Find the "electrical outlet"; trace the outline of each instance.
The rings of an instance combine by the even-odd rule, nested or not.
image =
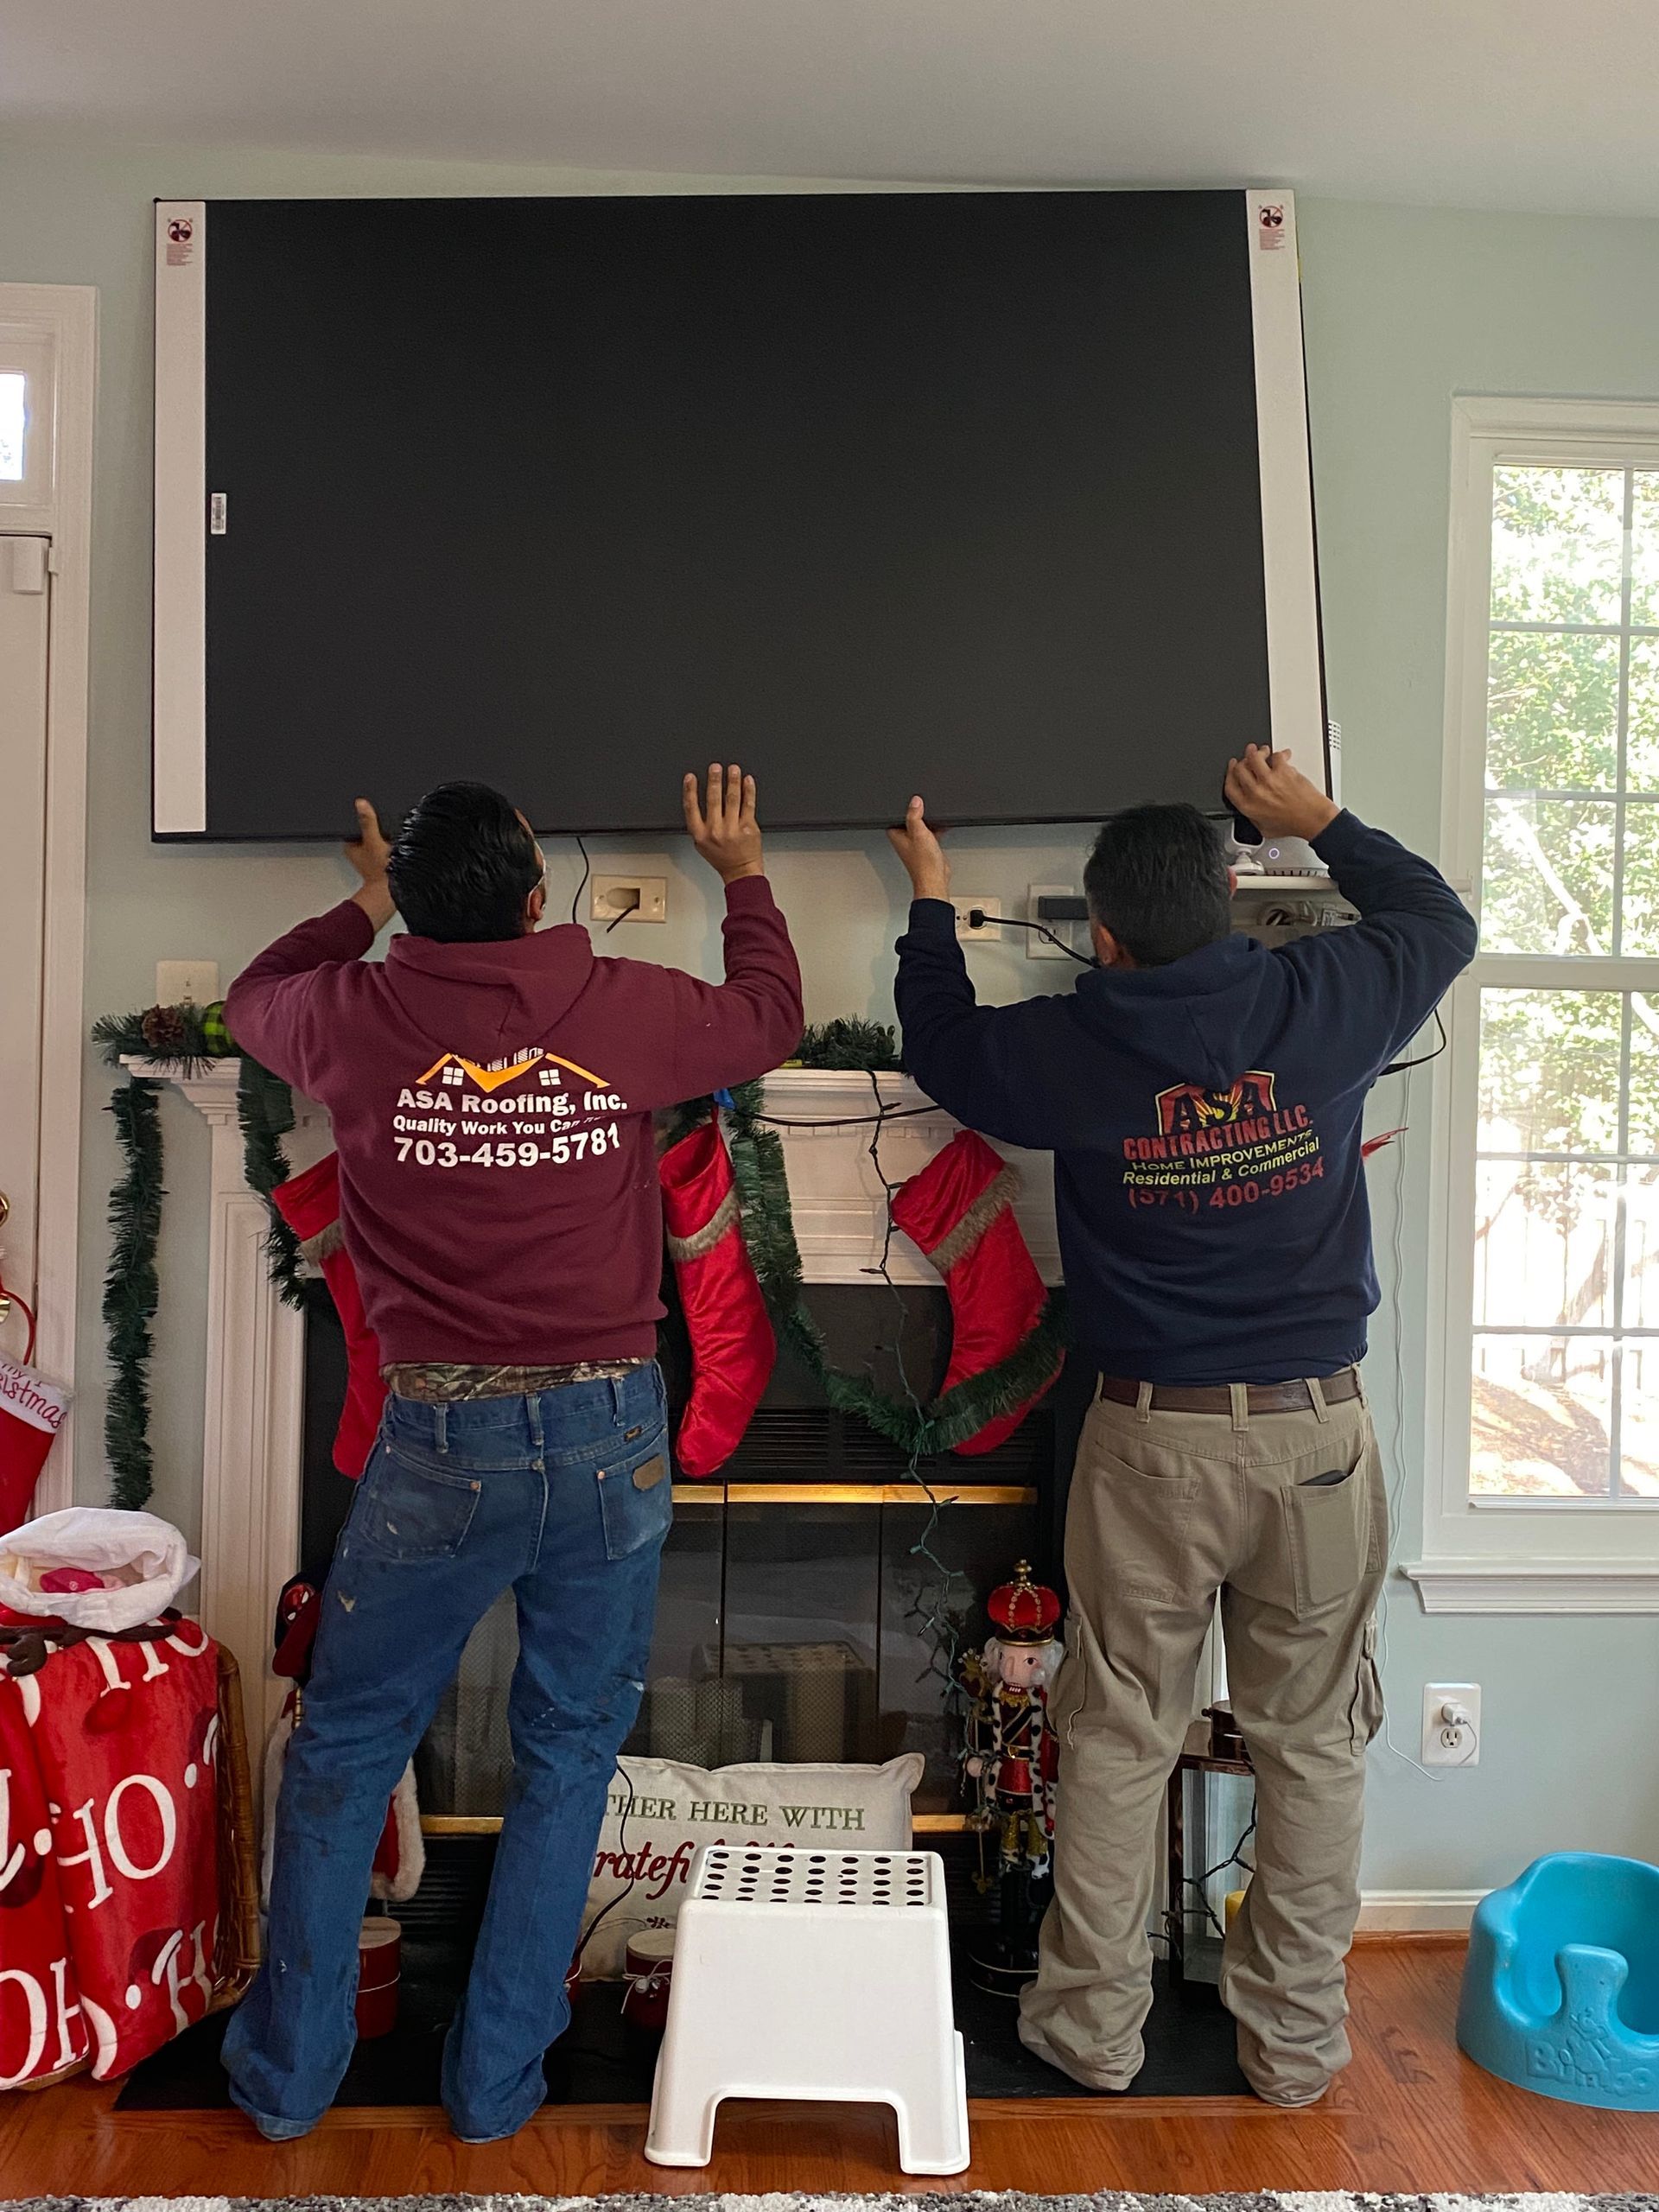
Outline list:
[[[1074,898],[1079,895],[1075,885],[1033,884],[1027,887],[1027,918],[1034,923],[1043,920],[1039,912],[1039,899],[1059,897]],[[1026,941],[1026,952],[1027,958],[1065,961],[1067,953],[1033,930],[1022,932]],[[1043,925],[1066,943],[1083,950],[1075,934],[1085,926],[1080,923],[1051,922]]]
[[[159,961],[156,967],[156,1005],[168,1006],[188,1002],[203,1008],[219,1000],[219,970],[216,961]]]
[[[666,877],[632,873],[594,874],[590,882],[590,919],[607,928],[620,923],[664,923],[666,918]]]
[[[958,939],[965,943],[999,939],[1002,934],[995,924],[1002,911],[1000,899],[976,895],[951,895],[951,901],[957,914],[956,933]],[[969,915],[975,911],[982,912],[987,918],[978,929],[970,925]]]
[[[1423,1694],[1421,1748],[1422,1764],[1428,1767],[1459,1768],[1478,1764],[1480,1747],[1481,1688],[1477,1683],[1426,1683]]]

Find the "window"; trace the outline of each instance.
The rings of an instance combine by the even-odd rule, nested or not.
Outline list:
[[[1428,1552],[1570,1560],[1659,1556],[1659,405],[1459,401],[1456,414],[1448,677],[1448,872],[1471,885],[1482,920],[1480,952],[1457,990],[1440,1145],[1446,1199],[1442,1233],[1447,1295],[1440,1402],[1440,1484],[1428,1493]]]
[[[26,378],[22,372],[0,372],[0,481],[22,482],[25,477]]]

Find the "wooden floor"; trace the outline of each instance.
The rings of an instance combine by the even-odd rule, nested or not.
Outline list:
[[[1659,2191],[1659,2117],[1610,2114],[1536,2098],[1493,2081],[1458,2053],[1452,2035],[1462,1946],[1452,1938],[1362,1942],[1351,1967],[1354,2064],[1319,2107],[1281,2113],[1245,2099],[985,2101],[973,2106],[974,2165],[950,2181],[908,2180],[897,2171],[892,2118],[859,2107],[732,2106],[721,2112],[713,2164],[700,2172],[654,2170],[641,2157],[644,2112],[632,2107],[549,2111],[508,2143],[469,2149],[454,2140],[439,2113],[416,2109],[341,2112],[296,2145],[267,2146],[234,2114],[114,2113],[112,2091],[83,2081],[41,2093],[0,2098],[0,2193],[10,2197],[36,2194],[392,2195],[456,2191],[560,2195],[632,2191],[912,2190],[1016,2188],[1034,2192],[1326,2190]]]

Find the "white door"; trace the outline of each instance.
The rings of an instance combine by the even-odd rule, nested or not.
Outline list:
[[[38,1212],[41,1120],[49,1105],[41,1096],[46,869],[48,639],[50,598],[49,542],[41,537],[0,535],[0,1197],[6,1202],[0,1228],[0,1286],[35,1307],[39,1286]],[[0,1323],[0,1348],[21,1358],[28,1335],[21,1313],[14,1308]]]

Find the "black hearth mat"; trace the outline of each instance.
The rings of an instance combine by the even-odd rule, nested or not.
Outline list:
[[[466,1972],[466,1949],[404,1929],[400,2018],[392,2033],[359,2044],[334,2102],[347,2107],[437,2106],[442,2038]],[[1147,2063],[1129,2096],[1201,2097],[1248,2094],[1235,2058],[1232,2024],[1212,1984],[1173,1981],[1162,1964],[1154,1968],[1154,2004],[1146,2029]],[[620,2018],[620,1985],[601,1983],[584,1991],[570,2028],[547,2055],[548,2101],[559,2105],[649,2104],[658,2041],[631,2029]],[[1008,1999],[981,1992],[960,1969],[955,1992],[957,2024],[965,2038],[967,2087],[971,2098],[1051,2097],[1090,2094],[1025,2050],[1015,2033],[1015,2007]],[[220,2015],[185,2033],[135,2070],[117,2099],[118,2111],[222,2109],[230,2103],[219,2056],[227,2016]]]

